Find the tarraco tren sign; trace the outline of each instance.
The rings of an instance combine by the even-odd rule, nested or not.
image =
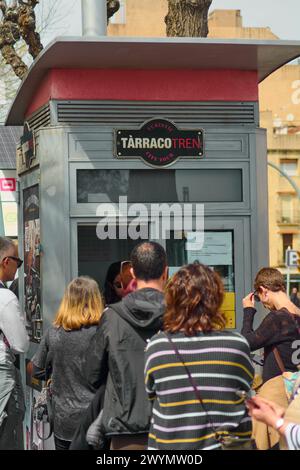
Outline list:
[[[180,157],[199,158],[203,157],[203,129],[187,130],[180,130],[169,120],[161,118],[155,118],[144,123],[141,128],[137,130],[129,129],[119,129],[115,130],[115,156],[119,159],[125,159],[137,157],[141,158],[146,163],[154,167],[165,167],[171,165]]]

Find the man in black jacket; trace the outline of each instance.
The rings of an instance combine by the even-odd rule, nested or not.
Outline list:
[[[106,380],[106,386],[101,424],[101,432],[107,437],[111,437],[111,450],[124,450],[145,449],[147,444],[147,438],[150,422],[151,408],[146,395],[144,381],[144,352],[147,341],[162,327],[162,317],[164,310],[164,297],[163,292],[168,276],[167,260],[165,251],[159,244],[152,242],[143,242],[135,247],[131,253],[132,273],[137,283],[137,290],[128,295],[119,302],[108,307],[104,312],[97,331],[88,351],[87,377],[91,386],[98,389]]]

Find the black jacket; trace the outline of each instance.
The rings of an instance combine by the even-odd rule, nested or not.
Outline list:
[[[102,424],[102,432],[107,436],[125,434],[141,434],[148,433],[150,423],[151,407],[145,392],[144,375],[144,354],[147,341],[162,328],[162,316],[164,311],[163,294],[155,289],[145,288],[134,292],[125,297],[122,301],[109,307],[104,313],[100,322],[99,326],[88,351],[87,378],[92,387],[97,388],[107,381],[106,386]]]

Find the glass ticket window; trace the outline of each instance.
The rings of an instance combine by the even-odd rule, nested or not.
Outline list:
[[[127,196],[129,202],[139,203],[158,202],[187,203],[191,202],[214,203],[237,203],[243,201],[243,173],[241,169],[219,169],[155,170],[155,177],[152,171],[147,170],[111,169],[80,169],[76,171],[77,187],[77,203],[117,203],[120,196]],[[153,181],[155,181],[155,192],[153,188]]]
[[[220,231],[222,230],[208,230],[203,234],[195,231],[185,232],[183,239],[176,239],[175,232],[170,232],[170,239],[166,240],[166,248],[169,265],[170,275],[174,274],[182,265],[195,262],[199,262],[207,265],[219,273],[223,280],[225,289],[225,297],[222,309],[226,317],[227,324],[227,328],[236,328],[235,313],[235,288],[233,240],[233,230]]]
[[[78,225],[78,275],[87,275],[93,278],[97,281],[102,292],[103,292],[106,275],[111,264],[115,262],[128,260],[131,251],[140,240],[122,239],[113,240],[113,239],[100,240],[97,236],[96,229],[96,225]]]

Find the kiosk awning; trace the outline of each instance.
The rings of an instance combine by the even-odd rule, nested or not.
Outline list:
[[[239,70],[243,71],[248,70],[257,71],[259,83],[277,69],[300,55],[300,41],[270,41],[194,38],[130,38],[108,37],[91,38],[87,37],[62,37],[56,39],[44,49],[30,68],[20,87],[7,117],[6,125],[22,125],[26,111],[38,86],[47,72],[52,69],[141,69],[145,70],[158,69],[164,70],[171,69],[188,70],[215,69]]]

